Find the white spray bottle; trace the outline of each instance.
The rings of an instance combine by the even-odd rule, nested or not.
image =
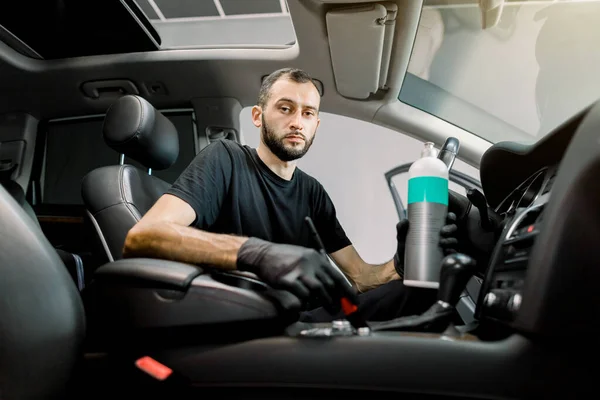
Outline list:
[[[441,263],[444,256],[439,244],[441,228],[445,225],[448,209],[448,183],[449,175],[448,166],[441,160],[437,158],[437,152],[432,142],[426,142],[421,154],[421,158],[414,162],[409,169],[408,192],[408,202],[407,206],[409,225],[406,241],[403,283],[407,286],[427,288],[438,288]]]

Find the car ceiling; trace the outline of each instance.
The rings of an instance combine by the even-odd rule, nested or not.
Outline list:
[[[127,79],[136,83],[142,94],[158,109],[189,108],[193,98],[235,98],[243,108],[255,104],[262,77],[279,68],[292,66],[304,69],[323,83],[324,89],[321,106],[322,111],[343,115],[383,125],[421,139],[442,142],[450,133],[463,141],[465,161],[477,164],[480,157],[490,144],[441,120],[410,107],[400,110],[397,99],[408,64],[419,21],[422,4],[421,0],[393,0],[398,10],[386,90],[381,90],[367,99],[352,99],[340,95],[337,90],[328,37],[326,14],[332,8],[377,2],[373,0],[287,0],[297,39],[296,44],[287,48],[260,49],[252,48],[163,50],[139,53],[104,55],[52,60],[38,60],[23,55],[0,41],[0,83],[3,89],[0,99],[0,113],[26,112],[41,120],[104,113],[112,101],[85,97],[80,86],[87,81],[114,79]],[[169,93],[161,95],[151,95],[143,89],[147,82],[161,82]],[[419,122],[415,125],[415,113]],[[366,79],[357,75],[356,79]]]

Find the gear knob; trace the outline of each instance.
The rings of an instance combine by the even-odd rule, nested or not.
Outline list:
[[[453,307],[456,305],[462,292],[465,288],[467,283],[476,271],[476,263],[474,259],[467,255],[459,253],[455,253],[447,256],[443,259],[440,272],[440,283],[438,293],[438,300],[447,303]]]

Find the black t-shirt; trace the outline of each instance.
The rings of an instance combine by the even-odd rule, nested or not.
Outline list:
[[[328,253],[332,253],[351,244],[336,216],[335,207],[322,185],[314,178],[296,168],[291,180],[286,180],[278,176],[266,166],[258,156],[256,149],[227,139],[216,141],[204,148],[194,159],[169,190],[168,193],[178,197],[187,202],[196,211],[196,219],[192,225],[205,231],[258,238],[272,242],[298,245],[313,248],[317,248],[304,219],[308,215],[312,219]]]

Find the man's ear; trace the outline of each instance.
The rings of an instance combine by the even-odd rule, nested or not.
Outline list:
[[[263,112],[261,107],[256,105],[252,107],[251,113],[252,121],[255,126],[255,127],[260,128],[262,125],[262,116]]]

